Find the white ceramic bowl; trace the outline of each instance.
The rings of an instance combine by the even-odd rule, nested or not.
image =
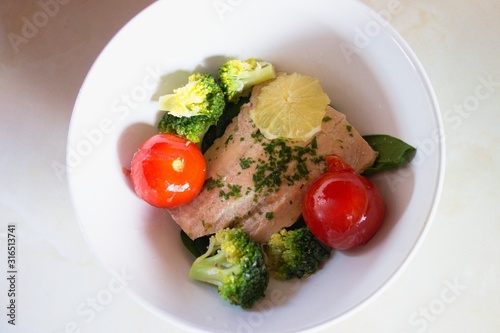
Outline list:
[[[441,139],[443,131],[435,98],[430,83],[416,57],[398,34],[383,20],[361,3],[353,0],[333,1],[263,1],[196,0],[192,1],[162,1],[155,3],[137,16],[114,37],[95,62],[82,87],[74,110],[69,133],[67,162],[70,188],[75,209],[85,236],[96,255],[113,274],[120,276],[127,289],[137,300],[162,317],[190,331],[233,332],[297,332],[326,325],[353,312],[382,291],[408,261],[428,228],[436,207],[443,179],[444,146]],[[320,272],[301,282],[278,283],[272,282],[265,298],[253,310],[245,311],[220,300],[215,288],[189,280],[187,274],[193,259],[180,243],[178,226],[165,213],[146,204],[135,195],[120,168],[128,167],[134,152],[143,140],[155,133],[157,120],[157,97],[180,85],[194,71],[214,71],[228,57],[241,58],[256,57],[274,63],[279,70],[307,74],[318,78],[336,108],[347,115],[349,121],[363,134],[385,133],[398,137],[417,147],[418,151],[411,165],[397,171],[376,176],[375,180],[387,201],[387,217],[382,228],[366,247],[348,253],[336,252]]]

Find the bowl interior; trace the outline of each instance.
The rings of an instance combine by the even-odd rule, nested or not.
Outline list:
[[[120,278],[137,300],[161,316],[189,330],[220,332],[295,332],[326,324],[343,317],[371,299],[394,277],[411,255],[427,229],[435,209],[441,186],[444,154],[440,138],[442,131],[437,105],[430,85],[416,57],[390,26],[357,1],[313,2],[298,1],[295,7],[284,1],[261,1],[243,2],[218,8],[214,3],[199,0],[188,2],[157,2],[136,17],[120,31],[99,56],[84,82],[73,113],[68,142],[67,169],[73,203],[87,241],[105,266]],[[180,242],[179,229],[166,213],[144,203],[135,195],[121,167],[129,167],[133,153],[146,138],[155,133],[158,116],[156,98],[183,83],[190,73],[196,71],[214,72],[226,58],[256,57],[274,63],[280,71],[308,74],[317,77],[337,109],[346,114],[349,121],[363,134],[391,134],[417,147],[417,154],[410,165],[399,170],[373,177],[386,200],[387,214],[382,230],[365,247],[350,252],[336,252],[321,271],[304,281],[283,283],[272,281],[266,297],[251,311],[243,311],[220,300],[215,288],[188,280],[188,271],[193,259]]]

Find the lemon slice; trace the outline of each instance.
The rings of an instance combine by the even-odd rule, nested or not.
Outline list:
[[[279,76],[273,81],[263,87],[258,97],[257,103],[251,112],[250,116],[257,127],[267,139],[283,138],[304,141],[309,139],[321,129],[321,124],[325,114],[327,105],[330,103],[330,99],[323,90],[317,79],[309,76],[296,73],[288,75]]]

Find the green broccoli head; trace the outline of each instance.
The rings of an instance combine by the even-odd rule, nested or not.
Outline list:
[[[289,280],[295,278],[303,278],[309,276],[319,270],[321,266],[331,255],[331,249],[316,239],[307,227],[302,227],[297,229],[291,230],[283,229],[271,236],[268,242],[264,247],[264,252],[266,256],[266,262],[268,270],[271,276],[279,280]]]
[[[212,75],[207,73],[199,73],[189,76],[187,85],[174,89],[173,94],[162,95],[159,100],[159,110],[167,111],[158,125],[160,132],[169,132],[183,136],[196,143],[200,142],[210,126],[215,125],[223,113],[225,105],[224,94]]]
[[[263,254],[260,245],[255,242],[240,228],[226,228],[220,230],[210,237],[210,239],[207,251],[193,262],[189,275],[192,279],[216,285],[219,293],[223,299],[234,305],[238,305],[243,309],[252,307],[256,300],[264,296],[266,290],[269,282],[269,275],[266,268]]]
[[[173,133],[182,136],[195,143],[200,143],[206,133],[212,124],[212,121],[205,116],[182,117],[178,117],[168,113],[165,113],[159,123],[158,126],[159,131],[163,133]]]
[[[276,73],[273,65],[267,62],[259,61],[253,58],[245,60],[240,60],[234,59],[228,61],[221,66],[218,71],[218,81],[226,97],[229,102],[237,102],[240,97],[248,95],[252,86],[267,81],[276,77]]]

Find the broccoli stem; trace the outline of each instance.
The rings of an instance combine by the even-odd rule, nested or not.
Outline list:
[[[222,251],[218,251],[215,255],[207,256],[203,255],[195,260],[190,270],[189,275],[190,278],[215,285],[217,286],[221,286],[225,277],[230,274],[237,271],[240,268],[237,266],[233,266],[227,262],[227,257]],[[206,253],[209,255],[211,251],[210,252],[210,248]]]
[[[253,86],[258,84],[272,79],[276,77],[275,71],[273,67],[269,65],[261,68],[261,69],[262,70],[249,72],[249,75],[241,79],[245,88],[243,89],[246,89]]]

